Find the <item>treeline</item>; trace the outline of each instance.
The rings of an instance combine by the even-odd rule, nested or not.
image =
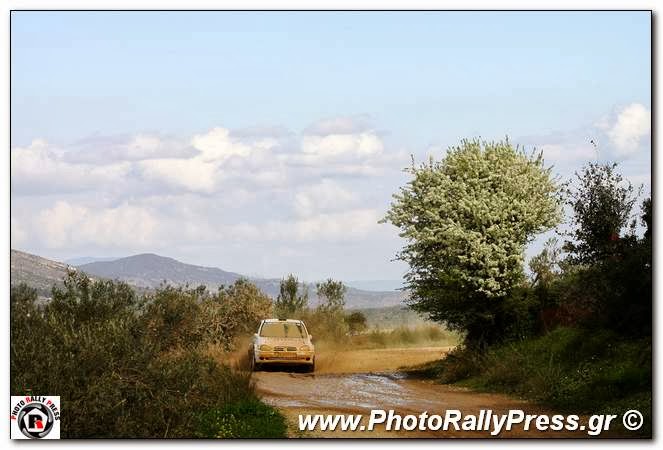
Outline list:
[[[143,438],[240,437],[284,437],[286,428],[284,420],[277,411],[260,402],[253,390],[249,374],[229,367],[208,354],[209,345],[229,350],[240,336],[254,331],[260,319],[270,314],[272,301],[249,282],[241,280],[216,292],[209,292],[203,287],[193,289],[164,286],[153,293],[139,296],[126,283],[89,279],[85,274],[71,272],[65,280],[63,288],[53,287],[51,302],[38,304],[36,291],[23,284],[11,289],[11,395],[59,395],[62,402],[61,436],[68,438]]]
[[[572,180],[559,180],[544,163],[543,154],[529,153],[506,142],[465,141],[449,150],[442,160],[411,167],[412,180],[396,195],[385,220],[399,227],[407,244],[398,256],[411,266],[407,278],[411,307],[465,335],[464,343],[446,359],[422,371],[445,382],[465,381],[476,387],[510,392],[580,412],[616,410],[630,402],[650,419],[651,407],[652,265],[652,202],[619,173],[617,164],[591,163],[580,169]],[[556,228],[556,234],[529,263],[529,273],[525,270],[524,249],[539,234]]]
[[[392,326],[369,328],[367,314],[376,314],[374,311],[345,310],[345,293],[347,289],[342,282],[330,279],[315,284],[318,303],[316,307],[309,306],[308,286],[298,281],[297,277],[291,274],[280,282],[280,292],[274,304],[275,315],[279,318],[296,318],[304,320],[308,329],[314,336],[315,345],[318,349],[328,347],[338,347],[340,343],[346,348],[363,349],[426,345],[455,345],[458,341],[458,334],[450,331],[439,325],[421,320],[413,326],[404,324],[402,310],[391,322],[383,321],[382,325],[387,324]],[[384,309],[378,313],[384,315]],[[394,308],[392,314],[399,308]]]
[[[295,275],[291,274],[281,281],[280,290],[274,305],[274,313],[277,318],[296,318],[304,320],[310,332],[314,334],[316,342],[339,342],[347,340],[348,336],[360,333],[366,330],[367,324],[365,315],[360,312],[346,312],[345,307],[345,295],[348,289],[343,283],[330,278],[322,282],[316,283],[316,291],[319,303],[315,308],[309,306],[308,288],[306,284],[300,283]]]

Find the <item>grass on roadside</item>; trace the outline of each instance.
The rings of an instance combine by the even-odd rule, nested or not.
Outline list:
[[[607,330],[589,331],[570,328],[560,328],[544,336],[508,344],[489,350],[485,355],[479,356],[465,349],[460,348],[450,353],[447,358],[415,368],[411,371],[412,375],[435,379],[444,383],[455,383],[478,390],[505,393],[536,401],[566,412],[582,414],[622,414],[629,409],[636,409],[645,416],[645,426],[637,433],[641,436],[651,436],[652,347],[650,339],[627,340]]]
[[[403,326],[389,330],[374,329],[368,332],[350,337],[350,344],[353,349],[365,349],[388,348],[403,347],[446,346],[453,346],[459,343],[460,337],[457,333],[451,332],[438,325],[431,325],[412,327]]]
[[[204,438],[283,438],[287,437],[287,424],[285,418],[277,409],[263,403],[255,397],[226,405],[222,408],[209,410],[200,415],[197,428],[199,437]]]

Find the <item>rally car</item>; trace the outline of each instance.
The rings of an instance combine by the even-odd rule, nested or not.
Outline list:
[[[315,350],[311,340],[312,338],[303,321],[292,319],[266,319],[261,321],[258,330],[254,335],[249,350],[249,358],[252,371],[260,370],[263,366],[276,364],[281,365],[293,365],[302,366],[312,373],[315,369]]]

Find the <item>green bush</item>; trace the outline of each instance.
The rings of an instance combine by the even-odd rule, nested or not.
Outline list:
[[[199,416],[197,428],[200,437],[209,438],[279,438],[286,437],[287,425],[285,419],[276,409],[261,402],[254,398],[228,404],[221,408],[209,410]]]
[[[478,359],[478,365],[463,384],[479,389],[510,393],[547,404],[562,410],[577,413],[605,414],[610,413],[622,414],[629,409],[638,409],[645,415],[648,426],[640,430],[643,435],[651,433],[651,389],[652,352],[650,339],[625,340],[621,335],[606,330],[592,331],[569,328],[559,328],[542,337],[508,344],[491,349]],[[437,376],[442,379],[450,379],[449,374],[444,372],[454,365],[447,363]]]
[[[349,330],[350,335],[355,335],[364,332],[367,328],[367,321],[366,317],[361,311],[355,311],[347,314],[344,318]]]
[[[11,289],[11,391],[13,395],[30,394],[60,395],[62,402],[62,436],[68,438],[195,437],[201,411],[220,409],[248,398],[255,399],[249,373],[235,372],[207,355],[204,350],[210,342],[218,341],[227,347],[243,328],[238,325],[228,328],[226,324],[236,324],[236,320],[246,320],[248,326],[256,324],[265,299],[258,296],[242,310],[241,303],[255,292],[243,282],[213,295],[200,288],[192,290],[165,287],[143,298],[138,298],[129,286],[120,282],[93,280],[80,273],[71,273],[64,281],[64,288],[54,288],[52,301],[40,306],[35,291],[23,285]]]
[[[349,327],[345,319],[345,315],[343,309],[332,309],[318,308],[312,309],[308,308],[301,311],[299,316],[306,324],[308,331],[314,336],[316,347],[319,343],[323,346],[327,344],[347,344],[349,341]]]
[[[473,376],[478,375],[481,371],[480,357],[474,351],[462,346],[458,346],[450,352],[441,360],[435,361],[418,366],[408,370],[409,375],[416,377],[430,378],[442,383],[453,383],[465,380]]]

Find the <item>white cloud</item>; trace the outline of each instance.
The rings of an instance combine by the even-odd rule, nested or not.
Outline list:
[[[363,132],[358,134],[335,134],[324,136],[304,136],[301,146],[303,154],[311,156],[316,156],[315,160],[322,161],[327,161],[347,157],[360,159],[375,156],[380,154],[384,151],[384,146],[380,138],[372,132]]]
[[[319,212],[330,212],[356,204],[358,200],[357,196],[337,183],[329,179],[325,179],[318,184],[304,188],[297,193],[295,197],[294,207],[297,214],[301,216],[310,216]]]
[[[191,226],[181,227],[182,233],[186,233],[186,237],[201,242],[217,243],[222,242],[281,242],[290,244],[307,243],[318,241],[343,242],[377,236],[383,229],[378,222],[382,216],[377,210],[368,208],[349,209],[351,210],[316,214],[292,219],[280,220],[269,219],[253,222],[242,222],[227,224],[204,224],[203,219]]]
[[[303,241],[330,240],[351,240],[365,237],[374,232],[378,231],[379,224],[378,223],[381,217],[378,211],[374,209],[358,209],[349,211],[325,214],[320,214],[316,216],[307,218],[297,221],[293,225],[294,235],[296,239]]]
[[[251,242],[257,247],[272,243],[305,249],[318,240],[328,243],[373,239],[380,234],[378,209],[387,206],[375,203],[376,179],[390,169],[398,176],[403,165],[403,154],[389,150],[376,132],[343,120],[318,125],[317,134],[267,133],[234,133],[220,127],[184,139],[146,133],[111,137],[96,136],[60,149],[38,139],[29,146],[12,148],[12,200],[17,207],[12,215],[13,245],[25,242],[29,250],[45,249],[47,254],[69,253],[94,254],[146,251],[158,251],[170,248],[221,247]]]
[[[195,157],[190,159],[154,159],[142,161],[139,163],[143,176],[148,180],[164,182],[178,188],[182,188],[194,192],[209,193],[213,192],[221,176],[218,172],[219,164],[213,161],[212,162],[206,161],[199,157]]]
[[[227,129],[217,127],[204,134],[196,135],[191,139],[191,144],[199,153],[189,158],[165,158],[144,160],[139,163],[143,176],[149,180],[163,182],[178,188],[183,188],[194,192],[209,193],[213,192],[222,177],[220,169],[224,161],[234,156],[245,157],[249,155],[251,151],[250,147],[231,140]]]
[[[269,220],[259,223],[245,223],[216,227],[216,239],[221,236],[225,239],[248,240],[255,242],[263,242],[268,241],[294,243],[307,243],[319,241],[328,241],[335,242],[352,241],[376,236],[385,228],[381,228],[378,222],[381,216],[378,210],[367,208],[359,208],[345,211],[317,214],[292,220]]]
[[[82,192],[89,189],[122,195],[122,191],[143,192],[162,192],[167,185],[169,192],[219,193],[238,186],[248,189],[282,189],[294,187],[313,178],[331,178],[337,176],[374,177],[383,174],[386,168],[400,169],[406,157],[401,152],[387,152],[381,138],[374,132],[345,119],[336,121],[330,119],[327,123],[317,124],[318,132],[326,130],[339,131],[363,130],[355,133],[303,134],[295,139],[286,133],[279,135],[253,135],[233,134],[227,128],[217,127],[186,140],[143,133],[132,136],[105,137],[97,136],[80,141],[67,148],[57,148],[41,140],[36,140],[27,147],[16,147],[11,150],[12,166],[12,187],[15,194],[49,194],[55,192]]]
[[[320,120],[312,124],[304,130],[304,134],[309,135],[315,135],[326,136],[336,134],[345,134],[343,135],[358,134],[367,131],[371,129],[370,123],[371,121],[369,116],[363,115],[357,115],[353,116],[348,116],[332,117]]]
[[[11,248],[17,248],[27,241],[28,234],[23,228],[16,217],[11,217],[10,223],[11,235]]]
[[[110,184],[120,182],[129,174],[130,162],[120,162],[103,165],[67,162],[63,156],[63,151],[53,147],[43,140],[34,140],[28,147],[14,147],[11,151],[11,167],[12,189],[19,193],[32,193],[43,191],[48,193],[78,191],[90,189],[100,189],[106,187]]]
[[[223,181],[240,178],[262,185],[282,184],[284,176],[272,154],[272,148],[278,145],[278,140],[268,137],[252,141],[250,145],[232,137],[228,129],[217,127],[206,133],[194,136],[191,141],[191,145],[200,152],[189,158],[146,159],[138,164],[143,174],[148,180],[164,182],[177,188],[183,188],[193,192],[212,193],[218,190]]]
[[[201,153],[199,157],[202,160],[207,162],[214,161],[222,161],[234,156],[246,157],[250,155],[252,149],[247,145],[245,145],[238,141],[230,139],[230,131],[224,128],[216,127],[204,134],[196,135],[193,137],[191,142],[194,148],[198,149]]]
[[[587,142],[586,145],[580,145],[548,144],[544,144],[539,148],[543,153],[546,162],[558,163],[562,162],[585,161],[596,158],[597,154],[596,150],[590,142]]]
[[[58,248],[69,247],[80,248],[86,245],[96,245],[101,247],[130,246],[144,247],[154,242],[154,234],[159,222],[153,214],[146,210],[126,203],[116,207],[96,209],[71,203],[67,201],[57,201],[53,207],[44,210],[39,213],[35,224],[40,236],[48,248]]]
[[[176,139],[165,139],[159,136],[147,134],[139,134],[130,137],[126,143],[122,143],[113,149],[115,158],[120,160],[135,161],[156,158],[172,157],[183,158],[192,155],[192,148],[188,146]]]
[[[633,103],[616,110],[593,123],[584,125],[573,130],[553,132],[546,135],[522,137],[517,140],[518,143],[534,147],[543,151],[546,162],[571,168],[590,160],[604,161],[611,160],[623,160],[635,156],[645,146],[650,133],[651,112],[643,105],[638,103]]]
[[[642,140],[649,136],[651,128],[651,112],[644,105],[637,103],[632,103],[619,111],[613,123],[604,120],[599,126],[604,129],[619,156],[629,156],[636,152],[640,147]]]
[[[145,133],[140,133],[135,135],[94,136],[86,138],[74,143],[63,152],[63,160],[72,163],[86,163],[100,165],[108,164],[119,161],[138,161],[148,159],[171,158],[188,158],[199,152],[187,142],[174,137]]]

